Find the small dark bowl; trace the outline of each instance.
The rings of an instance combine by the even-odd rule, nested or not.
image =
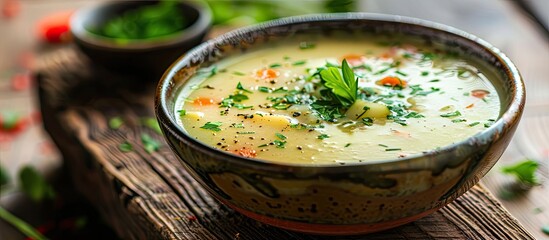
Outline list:
[[[126,43],[120,43],[111,38],[92,33],[90,30],[101,26],[113,18],[128,10],[147,5],[157,4],[159,1],[115,1],[106,2],[78,10],[73,16],[70,23],[71,27],[71,32],[77,45],[93,62],[105,67],[109,70],[117,73],[130,74],[137,76],[153,77],[152,81],[156,81],[169,66],[174,61],[188,50],[201,43],[211,26],[212,19],[209,7],[205,4],[198,1],[179,1],[178,6],[183,12],[188,23],[185,29],[169,35],[155,38],[130,40]]]
[[[230,207],[256,220],[279,227],[308,233],[337,235],[366,233],[384,230],[413,221],[435,211],[456,199],[477,183],[493,166],[505,150],[516,128],[523,111],[525,96],[524,84],[518,71],[511,61],[500,51],[481,39],[454,28],[422,20],[397,16],[358,13],[354,14],[316,15],[287,18],[231,32],[202,44],[177,61],[165,74],[158,86],[156,98],[156,114],[168,143],[190,173],[215,197]],[[344,30],[351,38],[356,31],[376,34],[397,33],[422,38],[473,59],[488,66],[498,76],[490,80],[499,93],[501,105],[500,116],[492,126],[462,141],[434,150],[403,158],[378,161],[365,161],[356,164],[339,166],[322,166],[275,163],[258,159],[248,159],[212,148],[190,137],[176,122],[175,102],[182,87],[202,67],[210,66],[225,58],[240,54],[248,49],[262,46],[266,43],[304,34],[329,35]]]

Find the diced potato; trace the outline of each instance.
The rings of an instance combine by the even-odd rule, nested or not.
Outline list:
[[[187,111],[183,117],[182,115],[182,118],[192,120],[198,121],[204,117],[204,113],[202,112],[191,111]]]
[[[291,118],[287,116],[274,114],[272,115],[268,113],[257,113],[253,115],[253,118],[247,118],[246,120],[252,121],[256,124],[269,126],[277,128],[283,128],[291,124],[291,123],[295,121]]]
[[[346,113],[346,117],[356,120],[360,120],[367,117],[372,118],[386,118],[386,116],[390,114],[390,110],[388,109],[386,105],[378,103],[369,102],[361,100],[357,100],[348,110]]]

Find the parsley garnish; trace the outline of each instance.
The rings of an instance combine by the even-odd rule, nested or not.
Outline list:
[[[355,76],[353,70],[349,66],[346,60],[344,58],[342,65],[341,74],[339,69],[334,67],[329,67],[319,72],[324,83],[325,87],[329,88],[343,106],[350,106],[355,102],[357,98],[358,84],[358,80]]]
[[[264,86],[260,86],[259,88],[258,86],[258,89],[260,92],[269,93],[270,89],[269,88]]]
[[[183,110],[178,110],[179,116],[182,117],[186,115],[186,110],[182,109]]]
[[[466,122],[468,120],[464,119],[454,119],[450,121],[454,123]]]
[[[275,133],[275,134],[278,138],[282,140],[286,140],[288,138],[286,136],[280,133]]]
[[[282,65],[278,63],[275,63],[268,66],[271,68],[277,68],[282,66]]]
[[[118,148],[119,148],[120,151],[125,152],[131,152],[133,150],[133,146],[128,142],[127,141],[125,142],[120,144]]]
[[[535,185],[540,183],[535,174],[535,173],[539,166],[539,163],[533,160],[528,159],[514,165],[505,166],[501,169],[504,174],[514,175],[517,180],[522,183],[528,185]]]
[[[305,60],[302,60],[298,61],[292,63],[293,66],[298,66],[303,65],[307,62]]]
[[[285,144],[287,143],[286,141],[274,140],[273,142],[276,147],[279,148],[285,148]]]
[[[223,122],[207,122],[205,125],[200,127],[201,128],[214,131],[217,132],[221,131],[220,125],[221,127],[222,123]]]
[[[456,110],[456,111],[449,113],[439,115],[442,117],[452,117],[461,116],[461,113],[460,112]]]
[[[322,140],[330,137],[328,136],[330,135],[325,134],[321,134],[316,137],[321,140]]]
[[[481,123],[479,122],[472,122],[474,123],[470,123],[468,126],[472,127],[477,125]]]
[[[343,147],[349,147],[351,144],[352,143],[348,143]]]
[[[109,120],[108,124],[111,129],[119,129],[123,124],[124,123],[122,118],[120,117],[114,117]]]
[[[307,49],[311,49],[317,46],[316,45],[315,43],[307,42],[300,42],[299,47],[299,48],[303,50]]]
[[[252,91],[245,89],[239,81],[236,88],[239,90],[241,90],[248,93],[252,93]]]
[[[145,133],[144,132],[141,136],[141,140],[147,153],[149,153],[149,154],[156,151],[160,148],[160,143],[154,139],[149,135]]]

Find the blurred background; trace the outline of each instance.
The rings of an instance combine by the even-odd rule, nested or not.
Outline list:
[[[0,207],[29,223],[51,239],[116,239],[116,235],[103,222],[94,210],[74,191],[62,166],[62,160],[54,145],[42,128],[32,71],[41,55],[72,44],[68,20],[74,10],[98,1],[52,0],[0,0],[0,203]],[[520,151],[506,152],[498,164],[513,163],[529,158],[547,162],[549,158],[549,137],[547,92],[542,90],[549,90],[549,31],[549,0],[525,0],[521,1],[501,0],[448,0],[444,1],[428,0],[409,1],[403,0],[307,0],[303,1],[287,0],[232,1],[228,0],[206,0],[212,9],[215,26],[211,35],[215,35],[234,28],[286,16],[325,12],[378,12],[423,18],[456,27],[481,37],[501,49],[517,64],[527,82],[529,110],[520,127],[535,127],[540,129],[540,136],[524,136],[517,134],[512,144],[518,144]],[[549,237],[540,230],[542,226],[549,224],[547,200],[540,197],[548,192],[543,183],[521,197],[517,198],[501,191],[503,177],[497,165],[482,182],[489,188],[532,234],[541,239]],[[25,239],[24,235],[0,219],[0,239]],[[541,114],[544,120],[530,120],[529,114]]]

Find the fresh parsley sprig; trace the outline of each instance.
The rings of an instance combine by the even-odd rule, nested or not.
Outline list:
[[[358,78],[356,78],[354,73],[352,69],[348,64],[346,60],[343,60],[342,64],[341,73],[339,68],[333,67],[329,67],[321,71],[320,72],[321,79],[324,81],[324,86],[332,91],[336,97],[339,102],[344,106],[349,106],[353,104],[357,98],[358,86]]]

